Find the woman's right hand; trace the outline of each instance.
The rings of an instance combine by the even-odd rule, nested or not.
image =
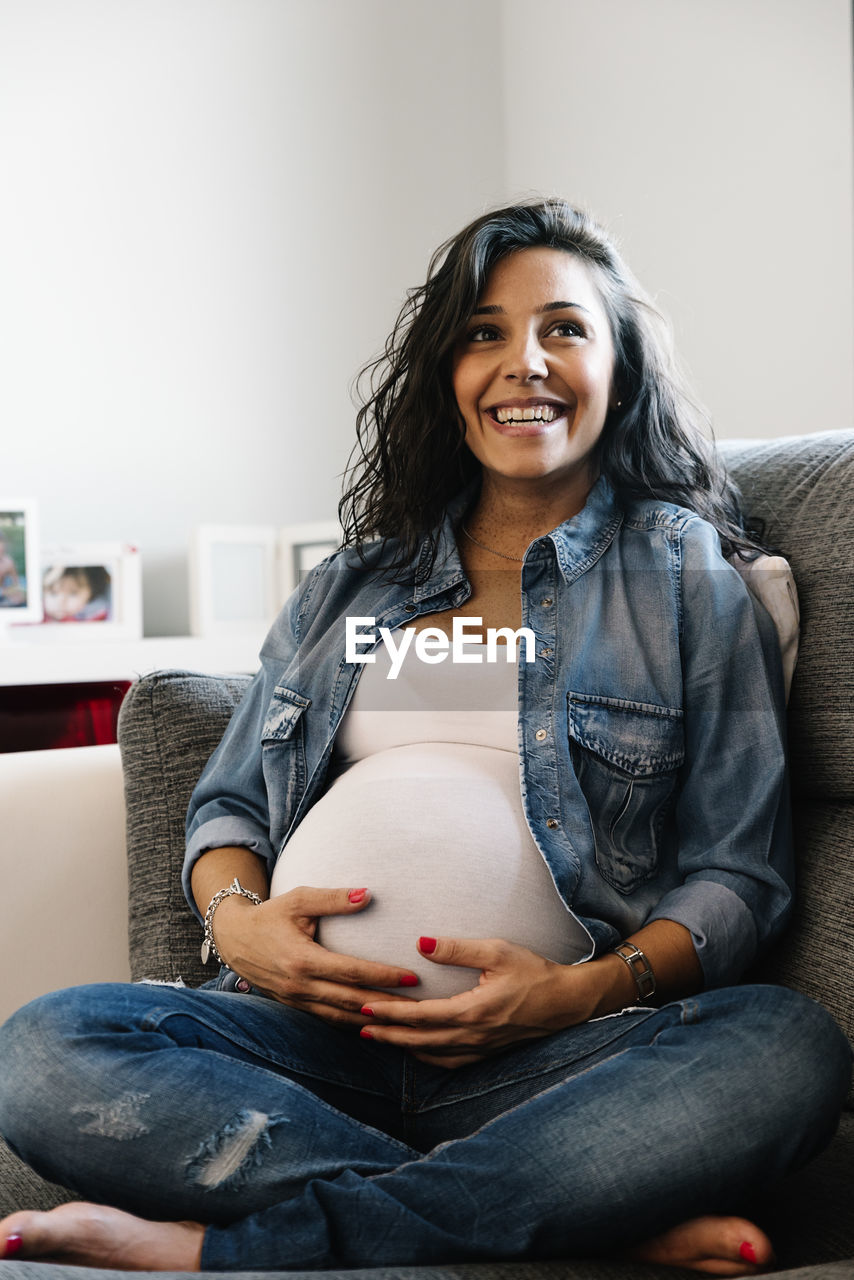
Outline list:
[[[417,985],[417,976],[410,970],[331,952],[315,941],[318,919],[323,916],[360,913],[370,902],[369,890],[298,887],[280,896],[262,902],[260,906],[237,894],[224,899],[216,910],[214,931],[217,948],[226,964],[255,987],[280,1002],[311,1012],[330,1022],[362,1027],[366,1019],[360,1012],[366,1001],[366,991],[382,991],[383,999],[407,999],[386,989]]]

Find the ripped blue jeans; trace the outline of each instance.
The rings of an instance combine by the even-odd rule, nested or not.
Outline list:
[[[420,1063],[404,1051],[372,1042],[254,993],[135,984],[102,985],[52,993],[19,1010],[0,1031],[0,1130],[15,1151],[45,1176],[81,1194],[156,1219],[193,1219],[207,1223],[202,1269],[311,1269],[590,1255],[617,1250],[700,1213],[746,1211],[752,1188],[774,1182],[821,1150],[835,1130],[851,1073],[849,1044],[824,1009],[787,989],[765,986],[719,989],[661,1008],[628,1011],[513,1048],[477,1064],[452,1071]]]

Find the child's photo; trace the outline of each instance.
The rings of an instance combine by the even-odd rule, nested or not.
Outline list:
[[[113,619],[112,594],[112,574],[105,565],[85,566],[51,565],[45,569],[42,581],[44,620],[47,623],[91,622],[107,622]]]
[[[25,625],[8,627],[8,638],[21,643],[85,643],[93,639],[138,639],[142,633],[140,556],[135,546],[114,542],[84,542],[42,546],[40,555],[33,560],[32,587],[29,593],[31,606],[37,602],[38,610],[31,609]],[[10,623],[24,620],[20,612],[7,617]]]
[[[28,515],[25,510],[0,510],[0,609],[19,610],[25,609],[28,603],[27,521]]]

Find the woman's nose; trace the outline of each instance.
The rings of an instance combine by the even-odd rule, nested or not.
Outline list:
[[[544,351],[535,334],[527,333],[521,335],[509,344],[505,354],[503,374],[510,380],[529,381],[547,377],[548,371]]]

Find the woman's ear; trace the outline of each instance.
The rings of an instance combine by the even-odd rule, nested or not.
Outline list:
[[[609,391],[608,406],[609,412],[613,413],[621,408],[624,398],[624,396],[618,369],[612,370],[611,384]]]

